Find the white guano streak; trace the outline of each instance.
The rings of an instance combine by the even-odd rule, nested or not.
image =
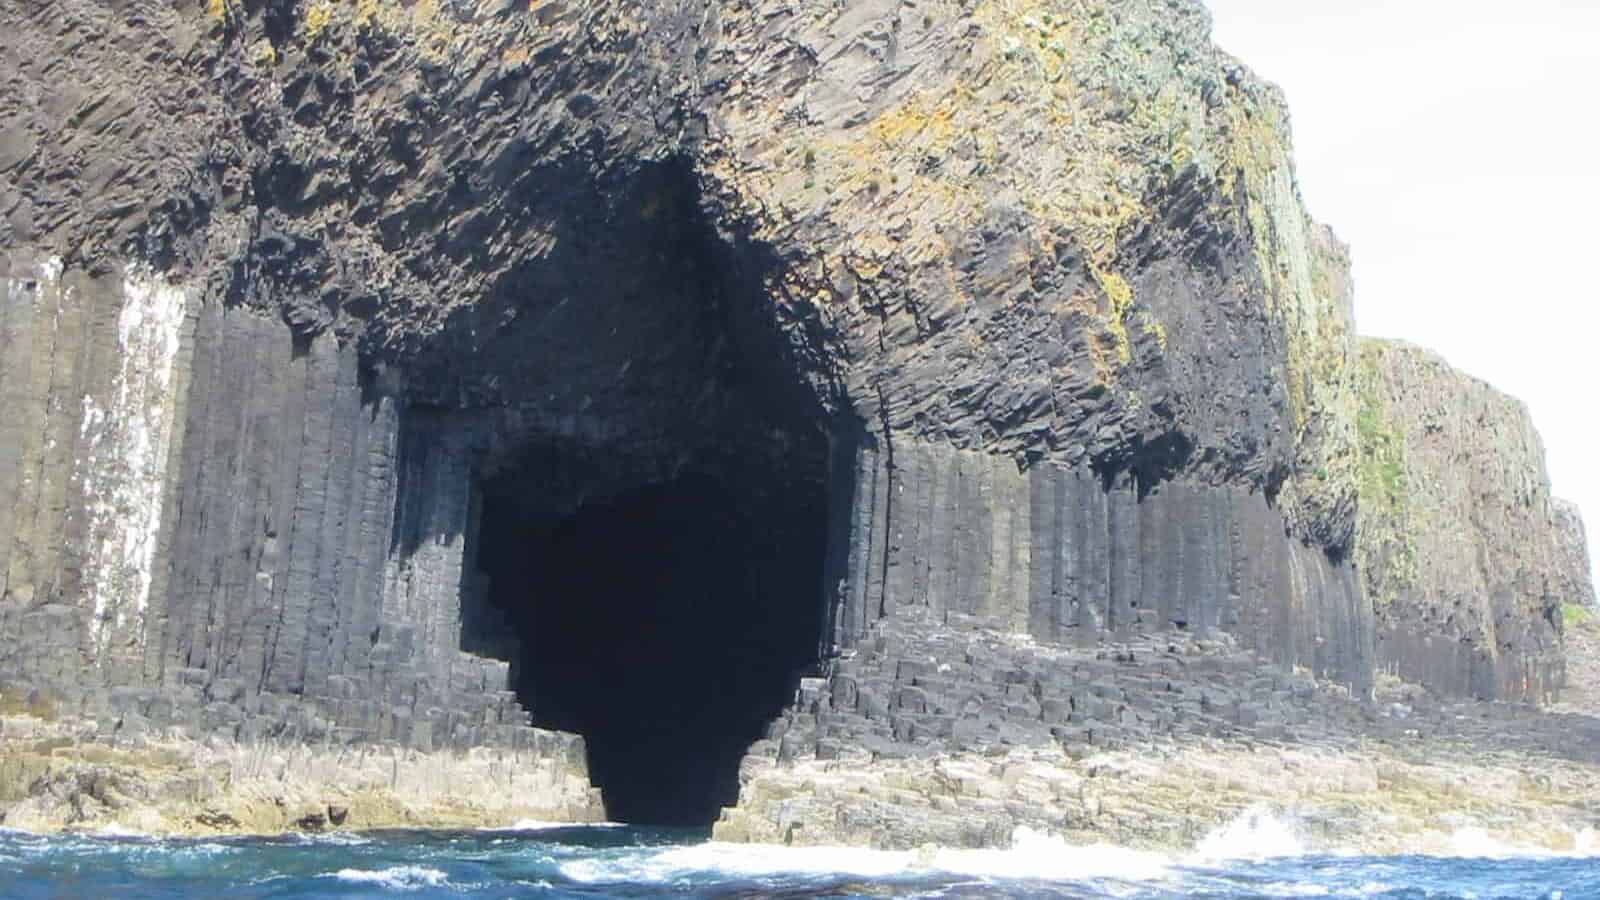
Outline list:
[[[146,268],[131,264],[125,271],[122,308],[116,325],[120,359],[108,398],[85,394],[80,437],[87,453],[80,461],[89,522],[84,584],[94,607],[90,630],[96,660],[103,662],[116,645],[136,650],[143,640],[143,620],[149,601],[160,525],[167,458],[175,424],[174,370],[187,310],[186,294]]]

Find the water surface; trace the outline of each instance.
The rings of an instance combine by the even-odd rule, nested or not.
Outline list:
[[[706,842],[701,833],[616,826],[543,827],[531,823],[517,830],[467,832],[415,831],[259,838],[161,839],[111,835],[43,836],[0,831],[0,896],[7,898],[168,898],[172,897],[281,898],[602,898],[913,897],[1214,898],[1351,897],[1414,900],[1541,898],[1545,900],[1600,900],[1600,858],[1543,856],[1376,857],[1301,855],[1258,830],[1234,836],[1235,847],[1202,846],[1201,852],[1180,858],[1108,847],[1070,847],[1047,837],[1021,834],[1014,850],[897,852],[747,847]],[[1258,858],[1228,860],[1233,851]]]

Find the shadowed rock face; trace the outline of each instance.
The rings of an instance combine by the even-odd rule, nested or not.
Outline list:
[[[1279,499],[1297,533],[1339,554],[1348,548],[1355,508],[1349,478],[1311,479],[1301,469],[1349,470],[1348,302],[1342,250],[1298,209],[1278,96],[1207,44],[1201,9],[1115,5],[1081,28],[1047,9],[932,4],[912,15],[892,5],[747,8],[700,3],[542,4],[539,9],[440,7],[358,10],[302,4],[222,5],[219,17],[156,10],[128,22],[90,3],[66,3],[49,27],[14,13],[21,44],[61,59],[60,70],[20,72],[49,97],[16,89],[9,243],[41,243],[88,263],[133,253],[204,282],[204,296],[284,320],[304,340],[323,333],[358,347],[368,364],[403,368],[406,399],[446,406],[537,407],[545,417],[592,415],[604,392],[631,384],[622,364],[641,355],[628,331],[674,346],[636,311],[667,258],[714,257],[711,279],[745,289],[737,309],[776,334],[772,358],[823,407],[885,432],[1033,461],[1243,484]],[[552,354],[599,353],[593,369],[544,378],[533,342]],[[674,226],[683,214],[703,221],[711,247],[686,256]],[[648,414],[671,422],[692,393],[654,393]],[[80,184],[109,208],[64,203],[59,183]],[[1042,64],[1055,88],[1024,96]],[[119,165],[85,171],[83,158],[115,158]],[[1138,46],[1150,59],[1111,66]],[[1052,117],[1079,122],[1075,128],[1041,128]]]
[[[716,785],[807,667],[853,651],[877,620],[909,607],[991,618],[1046,643],[1078,644],[1170,629],[1232,631],[1263,655],[1366,692],[1383,652],[1374,642],[1481,641],[1421,673],[1441,692],[1542,699],[1559,683],[1559,648],[1546,616],[1543,562],[1460,589],[1471,626],[1433,616],[1438,598],[1372,607],[1405,570],[1370,516],[1347,255],[1298,203],[1282,99],[1209,43],[1206,14],[1194,3],[576,2],[102,4],[62,0],[0,9],[13,46],[0,87],[0,237],[7,299],[0,317],[0,464],[0,677],[61,692],[76,705],[234,733],[457,746],[537,744],[527,720],[584,732],[596,779],[643,784],[637,760],[618,762],[646,730],[688,758],[694,731],[653,700],[720,667],[750,675],[719,700]],[[1546,489],[1531,446],[1485,448],[1484,459],[1522,474],[1515,496],[1488,488],[1449,508],[1494,545]],[[615,673],[660,679],[567,685],[580,657],[601,654]],[[704,628],[679,613],[718,572]],[[1415,474],[1446,477],[1452,458],[1418,454]],[[605,647],[608,619],[639,645]]]

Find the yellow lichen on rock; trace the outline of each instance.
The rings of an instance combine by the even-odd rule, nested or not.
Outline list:
[[[1109,310],[1105,318],[1107,326],[1116,339],[1116,353],[1121,365],[1126,365],[1132,361],[1131,343],[1127,332],[1126,321],[1134,300],[1133,290],[1126,280],[1116,272],[1103,270],[1091,262],[1091,270],[1109,302]]]
[[[1210,64],[1183,49],[1196,25],[1189,21],[1160,25],[1173,31],[1148,35],[1124,21],[1128,13],[1106,3],[990,0],[966,10],[933,3],[918,18],[919,33],[901,40],[950,41],[949,64],[936,71],[907,72],[886,95],[871,100],[869,113],[833,123],[827,116],[771,116],[784,105],[755,102],[759,84],[729,92],[743,99],[720,119],[743,148],[738,169],[719,159],[710,169],[718,176],[759,189],[767,209],[784,209],[793,220],[854,214],[840,194],[874,210],[870,222],[850,221],[851,229],[900,228],[900,251],[936,264],[949,240],[924,227],[934,210],[944,231],[958,233],[983,221],[997,203],[1012,204],[1028,212],[1033,239],[1047,247],[1066,235],[1100,272],[1117,271],[1122,246],[1138,224],[1153,218],[1143,199],[1161,186],[1151,183],[1152,172],[1171,180],[1197,169],[1205,179],[1228,175],[1223,135],[1234,121],[1251,121],[1246,112],[1212,108],[1214,100],[1246,104],[1198,77]],[[834,39],[838,16],[820,18],[794,40],[819,48]],[[1127,305],[1113,302],[1106,325],[1124,334]],[[835,95],[825,63],[811,92]],[[811,109],[812,99],[804,93],[787,101],[797,109]],[[1119,335],[1117,356],[1125,361],[1132,355],[1127,340]],[[766,136],[777,133],[788,136],[779,153]],[[1145,309],[1139,320],[1153,323],[1156,314]]]
[[[333,11],[331,5],[325,0],[318,0],[307,7],[302,26],[303,35],[306,41],[313,42],[326,30],[333,17]]]

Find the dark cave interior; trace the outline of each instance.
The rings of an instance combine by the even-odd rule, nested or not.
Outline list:
[[[685,161],[641,164],[595,182],[570,172],[568,189],[529,197],[557,237],[550,250],[515,268],[480,307],[440,337],[430,361],[412,373],[416,399],[459,409],[426,439],[487,433],[474,467],[479,519],[468,555],[479,577],[463,585],[461,649],[511,661],[513,686],[537,726],[579,733],[586,738],[591,779],[602,788],[610,818],[631,823],[705,826],[736,799],[738,761],[791,697],[797,677],[819,658],[831,427],[808,359],[815,358],[811,320],[789,318],[767,289],[773,263],[759,247],[714,229],[701,209],[699,177]],[[451,397],[470,394],[478,410]]]
[[[512,651],[514,687],[538,726],[581,733],[587,742],[591,779],[603,790],[610,819],[638,824],[704,827],[737,798],[737,769],[743,754],[792,695],[796,677],[817,658],[822,613],[819,600],[824,521],[821,492],[802,483],[765,491],[724,481],[710,472],[688,472],[664,483],[650,484],[586,503],[559,519],[531,515],[516,478],[485,484],[478,568],[488,576],[487,617],[499,622],[501,648]]]

